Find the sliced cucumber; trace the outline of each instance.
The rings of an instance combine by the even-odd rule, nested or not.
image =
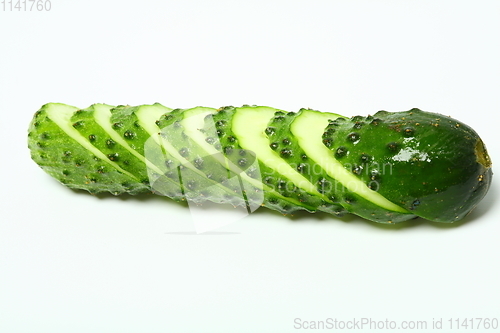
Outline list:
[[[388,211],[383,213],[383,218],[387,220],[387,213],[393,215],[390,222],[397,222],[415,217],[410,212],[390,201],[379,193],[369,188],[366,183],[356,177],[352,170],[352,164],[345,165],[338,160],[328,147],[334,144],[332,139],[334,132],[330,135],[324,135],[325,131],[329,123],[337,119],[340,121],[346,118],[339,115],[323,113],[312,110],[303,109],[291,125],[290,129],[296,138],[298,143],[304,151],[307,156],[315,162],[329,176],[339,182],[342,186],[336,194],[337,197],[342,198],[348,205],[352,205],[353,200],[352,195],[360,197],[376,206]],[[365,218],[374,218],[381,214],[375,210],[368,213],[371,214]],[[348,211],[354,211],[351,207]],[[405,214],[399,216],[397,213]]]
[[[46,171],[61,182],[71,188],[78,189],[83,189],[93,193],[105,191],[117,195],[125,192],[135,194],[146,191],[148,187],[139,176],[122,168],[115,157],[115,150],[107,155],[93,145],[94,138],[93,134],[83,135],[80,130],[88,126],[97,131],[102,131],[101,127],[96,125],[93,121],[86,122],[82,121],[72,121],[75,114],[85,115],[93,112],[93,106],[84,111],[74,107],[56,103],[51,103],[43,106],[36,114],[31,124],[28,144],[32,153],[32,158]]]
[[[245,206],[250,213],[262,205],[286,214],[299,210],[322,211],[338,216],[349,212],[380,223],[396,223],[419,216],[436,222],[453,222],[461,219],[473,209],[488,191],[492,177],[491,162],[483,143],[475,131],[466,125],[452,118],[415,109],[394,113],[380,111],[373,116],[348,118],[335,114],[303,109],[296,113],[261,106],[226,107],[219,109],[199,107],[183,110],[173,110],[157,104],[134,107],[95,104],[85,110],[63,104],[51,103],[43,106],[36,114],[30,126],[28,143],[32,157],[45,171],[70,188],[87,190],[92,193],[104,192],[134,194],[149,191],[178,200],[200,203],[207,201]]]
[[[315,186],[286,162],[285,159],[289,159],[294,157],[293,151],[287,148],[283,148],[279,153],[271,148],[271,143],[265,132],[268,124],[275,115],[275,113],[282,111],[267,107],[246,107],[242,108],[238,108],[233,118],[232,125],[233,132],[236,136],[242,148],[255,152],[259,161],[273,170],[273,175],[277,175],[291,182],[296,186],[301,189],[326,201],[330,200],[318,191]]]

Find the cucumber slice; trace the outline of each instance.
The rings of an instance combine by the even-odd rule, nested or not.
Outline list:
[[[253,212],[263,204],[264,200],[263,189],[259,167],[257,161],[251,152],[241,151],[235,152],[236,154],[245,153],[246,164],[237,164],[227,158],[222,152],[222,148],[212,115],[218,110],[207,108],[197,107],[183,112],[180,124],[184,130],[183,134],[187,139],[190,149],[195,155],[195,164],[200,170],[204,172],[207,178],[218,181],[220,187],[229,189],[232,192],[228,198],[228,193],[221,193],[225,198],[220,201],[224,202],[231,198],[229,202],[236,206],[246,206],[248,212]],[[251,176],[245,172],[249,170],[253,170]],[[208,127],[207,122],[211,122]]]
[[[395,223],[415,217],[411,214],[405,214],[385,209],[369,201],[347,188],[335,178],[328,174],[322,166],[314,160],[314,151],[323,149],[330,144],[330,138],[321,134],[325,128],[325,124],[320,121],[315,124],[308,124],[307,130],[303,133],[293,133],[291,130],[298,121],[310,113],[322,114],[327,119],[335,119],[341,116],[334,114],[324,114],[317,111],[302,109],[297,113],[289,113],[276,116],[268,125],[265,131],[276,150],[289,149],[296,155],[297,159],[289,158],[284,159],[291,167],[317,186],[317,190],[328,198],[318,209],[335,215],[341,215],[348,211],[373,221],[386,223],[390,222]],[[315,134],[316,140],[310,140],[307,145],[306,150],[302,149],[303,137],[308,137]],[[331,166],[327,162],[326,167]]]
[[[262,182],[262,189],[264,193],[264,201],[263,205],[271,209],[276,210],[284,214],[290,214],[297,210],[306,210],[312,212],[316,211],[320,205],[326,202],[322,199],[309,193],[295,185],[292,181],[278,173],[260,159],[258,159],[258,171],[251,167],[245,170],[247,177],[243,175],[245,180],[251,183],[257,181]],[[219,138],[222,150],[228,160],[242,168],[246,167],[253,160],[260,155],[260,151],[252,151],[246,147],[241,146],[239,137],[234,131],[235,126],[239,128],[239,135],[245,136],[243,123],[234,124],[242,120],[235,119],[236,113],[243,110],[251,111],[254,109],[265,109],[268,114],[272,112],[266,107],[245,106],[241,108],[227,107],[221,108],[205,126],[205,131],[215,124],[216,133]],[[262,148],[266,150],[269,146],[269,142]],[[280,111],[275,109],[270,109],[274,111]],[[259,149],[260,147],[250,147]]]
[[[306,155],[316,163],[326,174],[340,183],[343,187],[338,195],[343,197],[344,201],[350,205],[353,201],[358,201],[352,199],[353,194],[386,211],[382,213],[382,218],[387,221],[388,211],[392,215],[390,222],[399,222],[416,217],[403,208],[395,204],[387,199],[379,193],[369,188],[366,183],[357,178],[350,169],[352,165],[342,164],[335,156],[328,147],[333,144],[330,140],[336,140],[331,138],[336,133],[332,132],[331,136],[325,130],[332,121],[336,120],[341,123],[346,118],[336,114],[323,113],[316,111],[303,109],[300,114],[290,126],[290,130],[295,136],[299,145],[304,149]],[[366,218],[380,220],[380,213],[376,210],[372,210]],[[336,149],[342,149],[343,145]],[[357,206],[363,203],[357,202]],[[348,210],[354,211],[352,207]],[[394,213],[401,213],[406,215],[396,214]]]
[[[117,195],[123,193],[137,194],[148,190],[147,186],[140,177],[122,168],[115,157],[115,151],[107,155],[94,146],[91,141],[95,141],[91,134],[84,136],[79,130],[88,126],[96,130],[102,130],[90,121],[87,124],[84,120],[75,122],[71,121],[75,115],[87,115],[92,112],[93,106],[85,111],[72,106],[55,103],[51,103],[43,106],[36,114],[30,126],[28,145],[31,150],[32,157],[45,171],[70,188],[87,190],[92,193],[107,192]]]
[[[232,124],[232,129],[238,140],[241,147],[248,150],[255,152],[259,161],[271,169],[273,175],[279,175],[292,183],[299,188],[307,192],[324,200],[328,201],[329,199],[318,191],[315,186],[288,164],[284,159],[294,158],[294,153],[290,149],[284,148],[278,153],[271,148],[269,139],[265,132],[268,124],[275,115],[275,113],[279,112],[277,116],[280,117],[282,111],[267,107],[245,107],[236,109]]]
[[[183,110],[177,109],[167,116],[162,118],[159,122],[162,138],[165,142],[165,147],[176,159],[175,167],[183,185],[185,195],[190,201],[198,202],[206,200],[218,203],[228,203],[234,206],[244,206],[250,213],[262,205],[262,194],[258,195],[259,191],[243,182],[240,176],[241,170],[235,168],[231,169],[229,162],[217,148],[220,144],[216,143],[217,137],[215,131],[200,131],[205,123],[205,118],[217,111],[215,109],[198,107],[193,109]],[[255,194],[247,198],[246,194],[251,188]],[[170,160],[168,164],[174,164]]]

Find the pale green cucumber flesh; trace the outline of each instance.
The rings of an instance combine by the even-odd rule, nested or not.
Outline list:
[[[89,140],[81,135],[72,125],[71,118],[74,112],[78,110],[78,108],[68,107],[61,105],[58,106],[54,105],[47,109],[47,113],[48,117],[58,125],[66,134],[77,142],[92,154],[105,161],[110,165],[119,171],[125,174],[134,179],[138,180],[134,175],[124,170],[106,156],[99,150],[93,146]]]
[[[409,213],[408,211],[388,200],[383,196],[375,191],[370,189],[366,184],[349,171],[335,158],[330,150],[323,144],[319,144],[322,140],[322,136],[324,129],[328,126],[329,121],[342,116],[334,114],[324,113],[311,110],[303,110],[302,114],[291,124],[291,131],[296,137],[300,146],[306,151],[306,154],[325,170],[327,174],[338,181],[345,187],[352,192],[381,207],[388,210],[403,213]]]
[[[235,205],[245,205],[249,211],[254,211],[261,206],[264,200],[263,195],[263,185],[260,179],[260,174],[253,174],[254,178],[250,177],[245,171],[249,166],[243,168],[229,160],[222,152],[222,148],[214,123],[210,126],[206,126],[207,121],[213,122],[212,116],[217,110],[209,108],[199,107],[183,111],[183,118],[179,123],[184,130],[183,134],[192,142],[191,149],[197,153],[197,159],[205,164],[204,166],[198,165],[199,170],[209,169],[208,174],[212,180],[217,180],[219,177],[219,187],[230,189],[234,198],[228,201]],[[252,165],[258,172],[258,166],[256,162]],[[220,201],[225,203],[228,199],[222,197]],[[218,192],[224,196],[228,194],[224,192]],[[212,191],[212,196],[216,195]]]
[[[317,196],[326,201],[330,201],[327,197],[317,191],[316,186],[311,183],[287,163],[283,159],[277,152],[271,149],[269,139],[265,132],[269,122],[278,110],[266,107],[250,108],[238,108],[234,116],[232,124],[232,130],[238,138],[240,146],[256,153],[258,159],[263,163],[272,169],[278,174],[294,183],[298,187],[309,193]]]
[[[123,193],[137,194],[148,190],[147,184],[142,183],[144,179],[139,177],[133,171],[124,169],[114,160],[114,155],[106,155],[92,143],[98,138],[91,132],[84,136],[81,132],[83,128],[93,128],[99,132],[105,133],[100,127],[95,125],[89,116],[93,113],[93,107],[83,110],[67,105],[55,103],[50,103],[45,105],[36,113],[30,126],[28,145],[31,150],[32,157],[45,171],[70,188],[86,190],[92,193],[107,192],[117,195]],[[77,114],[82,116],[86,121],[73,122],[72,118]]]
[[[210,108],[197,107],[186,110],[175,109],[167,116],[161,118],[158,125],[161,129],[161,139],[166,152],[173,158],[168,162],[173,162],[171,168],[176,168],[180,182],[182,182],[184,193],[189,200],[197,202],[204,200],[220,203],[227,203],[237,206],[248,206],[249,204],[244,197],[239,179],[231,179],[235,174],[231,174],[227,167],[227,162],[219,150],[207,143],[207,133],[200,131],[204,123],[204,118],[212,114],[217,110]],[[215,131],[209,141],[214,143]]]
[[[297,210],[306,210],[310,212],[316,211],[324,201],[300,189],[287,179],[278,174],[272,169],[260,161],[258,161],[257,170],[252,167],[247,168],[243,176],[247,175],[250,179],[244,178],[250,183],[257,181],[262,184],[262,190],[264,194],[264,201],[263,206],[280,212],[284,214],[290,214]],[[233,132],[234,120],[234,114],[240,109],[229,106],[218,109],[217,113],[213,115],[213,119],[206,121],[204,131],[212,131],[214,126],[223,152],[227,159],[236,165],[246,168],[251,163],[255,160],[257,153],[244,148],[240,145],[238,136]],[[251,109],[260,107],[245,106],[241,108]]]
[[[137,108],[135,112],[138,118],[140,125],[153,137],[157,137],[152,134],[159,134],[160,130],[156,123],[163,115],[168,113],[172,111],[172,109],[164,106],[158,103],[150,105],[143,105]]]
[[[226,169],[232,173],[241,175],[244,180],[259,188],[262,188],[262,183],[260,180],[254,179],[243,173],[244,168],[234,163],[221,154],[222,152],[222,148],[214,127],[207,131],[206,128],[206,121],[210,118],[206,116],[214,114],[217,110],[199,107],[198,108],[185,111],[185,115],[181,123],[184,129],[185,134],[199,146],[204,152],[205,156],[210,155],[215,157]]]
[[[160,169],[131,147],[124,137],[114,130],[111,122],[111,118],[112,114],[111,112],[112,106],[107,105],[103,104],[94,104],[94,118],[97,124],[100,126],[110,135],[111,139],[122,146],[138,159],[146,164],[148,168],[151,168],[157,172],[161,173]]]

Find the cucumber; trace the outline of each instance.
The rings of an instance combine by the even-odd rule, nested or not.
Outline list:
[[[28,130],[28,145],[33,160],[49,174],[68,187],[96,193],[102,192],[135,194],[151,192],[179,201],[227,203],[245,207],[250,213],[263,206],[287,215],[299,210],[328,213],[338,217],[351,213],[379,223],[396,223],[419,217],[438,222],[455,222],[466,216],[487,193],[492,177],[491,161],[483,143],[475,131],[463,123],[449,117],[417,109],[401,112],[380,111],[371,116],[349,117],[307,109],[292,112],[261,106],[224,107],[219,109],[200,107],[173,110],[159,104],[136,106],[116,106],[95,104],[86,109],[50,102],[36,112]]]
[[[346,119],[342,116],[302,108],[298,113],[288,113],[288,119],[270,124],[274,127],[268,133],[277,132],[269,136],[283,137],[288,130],[290,141],[295,143],[291,148],[301,159],[294,164],[296,169],[305,175],[312,183],[317,184],[319,190],[326,195],[332,201],[340,205],[350,212],[371,220],[381,222],[390,221],[396,223],[416,217],[413,214],[391,202],[377,192],[372,190],[341,164],[329,150],[333,143],[332,130],[324,134],[324,130],[333,119]],[[314,144],[323,141],[323,145]]]
[[[30,125],[28,145],[31,151],[31,157],[37,163],[49,174],[70,188],[87,190],[91,193],[108,192],[117,195],[124,193],[135,194],[148,191],[147,178],[141,178],[141,164],[135,171],[123,169],[125,162],[120,155],[123,151],[120,146],[111,141],[107,133],[94,121],[92,116],[88,117],[93,111],[93,106],[87,109],[79,109],[68,105],[51,103],[43,106],[36,114]],[[92,129],[92,133],[85,136],[82,132],[83,128]],[[81,115],[81,119],[74,122],[71,117]],[[110,152],[103,149],[109,146]]]
[[[264,132],[267,121],[279,110],[266,107],[245,106],[241,108],[226,107],[221,109],[209,123],[214,123],[221,145],[222,150],[226,157],[234,164],[244,167],[248,162],[249,157],[257,157],[261,177],[258,181],[262,183],[265,197],[263,205],[271,209],[276,210],[284,214],[290,214],[297,210],[316,211],[323,201],[314,195],[310,195],[302,188],[292,182],[285,170],[279,170],[283,173],[277,173],[276,169],[280,166],[273,163],[286,163],[270,147],[268,142],[264,140],[264,148],[254,144],[262,143],[262,139],[266,137]],[[249,169],[246,174],[251,178],[253,169]],[[245,113],[250,116],[246,118]]]
[[[167,161],[170,168],[176,169],[186,194],[195,193],[195,198],[199,197],[217,203],[227,203],[236,206],[244,206],[250,211],[257,209],[263,200],[249,200],[245,195],[246,191],[251,192],[252,187],[247,184],[243,185],[240,176],[242,170],[230,164],[220,150],[220,145],[216,142],[217,136],[214,130],[210,131],[206,130],[200,131],[205,123],[205,118],[215,113],[217,109],[197,107],[186,110],[177,109],[159,121],[158,125],[161,129],[161,136],[168,144],[168,150],[174,158]],[[255,190],[262,196],[261,191]]]
[[[395,113],[380,111],[369,117],[354,117],[348,120],[338,119],[327,126],[325,133],[335,131],[335,138],[330,149],[345,166],[349,166],[358,179],[373,187],[375,191],[397,205],[418,216],[437,222],[449,222],[460,220],[477,205],[487,192],[492,178],[491,162],[483,142],[472,128],[452,118],[433,113],[425,112],[418,109],[413,109],[408,111]]]

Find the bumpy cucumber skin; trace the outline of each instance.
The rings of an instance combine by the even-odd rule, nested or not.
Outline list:
[[[404,112],[394,112],[380,111],[372,116],[364,117],[357,116],[347,120],[340,118],[332,121],[325,131],[324,137],[330,140],[329,147],[339,160],[370,187],[390,200],[418,216],[437,222],[453,222],[461,219],[474,208],[487,192],[492,176],[491,163],[480,138],[474,130],[458,120],[438,114],[414,109]]]
[[[131,147],[141,155],[144,156],[144,143],[150,138],[150,134],[140,125],[135,113],[139,107],[119,106],[111,109],[112,116],[111,117],[112,128],[123,137]]]
[[[135,176],[139,180],[136,185],[141,192],[147,192],[149,188],[147,171],[145,163],[132,154],[118,143],[100,126],[95,123],[94,112],[94,105],[86,109],[81,109],[75,112],[71,118],[74,128],[92,144],[96,148],[106,155],[107,158],[115,163],[124,170]],[[96,183],[99,183],[108,176],[103,171],[105,170],[99,170],[102,176],[94,177]],[[112,106],[100,106],[112,109]]]
[[[214,146],[216,154],[209,154],[204,150],[186,134],[182,121],[187,118],[201,114],[208,114],[208,117],[217,110],[211,108],[198,107],[186,110],[182,109],[176,109],[171,112],[160,119],[157,123],[166,139],[183,159],[182,161],[171,157],[168,161],[168,170],[166,174],[171,177],[173,174],[178,175],[179,179],[182,183],[184,193],[191,200],[201,199],[217,203],[224,203],[246,207],[250,198],[244,198],[241,187],[236,174],[227,169],[214,131],[212,131],[215,136],[206,136],[206,142]]]
[[[47,109],[55,105],[51,103],[43,106],[36,113],[29,127],[28,142],[32,159],[45,171],[60,182],[70,188],[85,190],[91,193],[108,192],[117,195],[125,193],[136,194],[149,190],[147,185],[137,178],[128,176],[115,168],[105,161],[95,156],[70,137],[53,122],[47,115]],[[97,125],[93,124],[92,127],[98,129]],[[81,124],[73,124],[77,127]]]
[[[264,192],[265,201],[262,205],[270,209],[278,211],[284,214],[291,214],[298,210],[305,210],[309,212],[315,212],[322,203],[323,205],[323,200],[300,189],[292,183],[276,175],[275,171],[259,161],[260,173],[262,178],[261,181],[267,188]],[[235,113],[239,109],[230,106],[222,108],[215,114],[210,122],[215,124],[221,145],[222,151],[229,160],[237,165],[241,165],[247,162],[248,154],[245,148],[240,146],[237,135],[232,131],[231,126]],[[258,110],[259,106],[244,106],[241,108],[250,108]],[[283,113],[280,109],[275,112]]]
[[[269,138],[270,146],[273,150],[277,151],[288,164],[313,184],[315,184],[318,192],[326,196],[327,200],[316,201],[312,202],[317,208],[317,209],[340,217],[347,213],[345,206],[339,203],[339,197],[336,196],[335,190],[336,181],[329,178],[322,169],[315,165],[301,148],[290,130],[291,124],[300,113],[280,111],[276,113],[269,123],[265,131]],[[268,176],[264,180],[276,178],[280,179],[276,171],[272,174]]]
[[[298,112],[294,112],[282,113],[278,115],[270,122],[266,132],[268,135],[271,143],[278,151],[285,150],[292,152],[295,158],[286,159],[292,166],[312,183],[316,185],[319,192],[327,196],[330,201],[321,204],[317,209],[339,216],[341,216],[348,212],[379,223],[397,223],[411,219],[417,216],[410,213],[400,213],[384,209],[353,192],[344,187],[339,181],[329,176],[325,170],[318,164],[308,156],[298,143],[298,141],[290,130],[292,122],[304,112],[310,112],[319,113],[319,111],[302,109]],[[323,136],[323,144],[329,147],[333,144],[332,132],[327,132]],[[332,117],[333,120],[338,117]]]
[[[392,112],[381,111],[372,116],[333,119],[324,131],[323,143],[342,164],[372,189],[409,212],[400,218],[389,212],[377,211],[379,207],[344,189],[341,193],[325,189],[325,182],[338,185],[334,188],[342,188],[335,178],[315,174],[311,179],[321,192],[330,198],[328,202],[287,184],[270,182],[265,176],[276,173],[261,163],[262,184],[272,191],[264,191],[264,206],[288,214],[300,209],[311,211],[325,211],[338,216],[347,211],[377,222],[386,223],[400,222],[415,215],[436,222],[452,222],[460,220],[472,210],[488,191],[492,177],[491,163],[483,143],[475,131],[465,124],[449,117],[416,109],[404,112]],[[91,153],[68,135],[48,117],[46,109],[58,104],[52,103],[43,106],[35,115],[30,125],[28,143],[33,160],[52,176],[70,188],[87,190],[91,193],[108,192],[116,195],[124,193],[135,194],[154,191],[148,181],[145,163],[118,144],[110,142],[104,130],[92,120],[93,107],[83,110],[75,109],[71,125],[110,160],[105,161]],[[269,124],[268,136],[271,144],[280,152],[290,148],[295,156],[283,156],[288,163],[295,166],[302,173],[311,176],[307,171],[317,166],[303,158],[299,147],[288,129],[289,125],[298,114],[279,110]],[[120,106],[112,110],[113,129],[123,137],[135,151],[144,156],[144,143],[151,135],[138,124],[133,107]],[[231,123],[235,108],[226,106],[210,117],[210,125],[216,127],[218,150],[235,163],[242,163],[241,148],[231,130]],[[164,186],[178,189],[168,196],[175,200],[184,200],[184,185],[162,174]],[[155,123],[161,127],[170,125],[182,117],[182,110],[177,110],[174,115],[166,114]],[[212,195],[215,202],[232,202],[226,195],[226,200],[219,200],[221,193]],[[251,177],[253,171],[249,169],[245,173]],[[118,165],[125,173],[112,166]],[[218,162],[212,159],[208,164]],[[184,167],[177,161],[177,167]]]
[[[176,201],[184,201],[188,196],[194,203],[199,203],[204,202],[197,193],[186,193],[185,186],[181,182],[178,171],[175,167],[180,165],[173,157],[154,141],[149,132],[140,125],[140,121],[137,113],[144,107],[152,107],[150,106],[125,106],[121,105],[111,109],[110,121],[112,125],[113,130],[121,136],[129,147],[141,156],[144,159],[138,163],[144,168],[141,172],[141,176],[149,177],[148,190],[155,194],[166,196]],[[157,120],[155,126],[159,124],[161,119],[169,117],[170,111],[168,111]],[[144,161],[148,159],[152,162],[148,167]],[[160,136],[160,128],[157,128],[158,132],[152,134]]]

